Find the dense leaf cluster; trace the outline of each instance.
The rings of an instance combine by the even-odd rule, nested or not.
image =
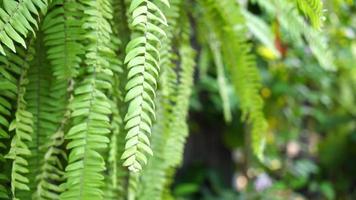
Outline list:
[[[172,199],[169,189],[176,168],[181,164],[185,141],[189,133],[187,121],[190,95],[193,87],[196,58],[204,52],[212,53],[219,80],[220,93],[224,103],[225,120],[231,121],[231,108],[226,87],[230,79],[239,98],[244,120],[252,134],[252,147],[258,158],[263,159],[264,134],[267,127],[263,114],[263,103],[259,93],[261,85],[258,71],[247,33],[247,20],[242,13],[242,8],[235,0],[209,0],[190,1],[176,0],[2,0],[0,6],[0,187],[0,198],[27,199],[97,200],[102,199]],[[300,0],[288,6],[298,6],[303,13],[308,16],[315,27],[320,27],[321,5],[320,1]],[[194,43],[199,42],[198,48]]]

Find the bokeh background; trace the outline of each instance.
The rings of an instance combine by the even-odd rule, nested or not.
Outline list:
[[[220,97],[216,71],[209,52],[202,52],[199,57],[195,80],[195,89],[191,100],[189,122],[191,132],[185,150],[184,163],[177,175],[173,189],[175,195],[182,199],[207,200],[260,199],[275,200],[332,199],[349,200],[356,199],[356,5],[354,0],[328,0],[324,2],[325,12],[325,22],[319,33],[323,39],[321,45],[328,46],[326,51],[313,54],[306,38],[301,37],[301,41],[296,41],[293,35],[293,30],[286,30],[283,26],[284,15],[275,10],[272,14],[250,1],[239,1],[245,8],[245,13],[249,20],[250,38],[254,46],[264,86],[261,91],[265,103],[264,112],[269,124],[268,132],[264,133],[266,137],[265,159],[261,162],[255,158],[250,147],[248,127],[241,123],[238,108],[239,102],[231,86],[227,83],[232,118],[230,122],[224,118],[223,102]]]

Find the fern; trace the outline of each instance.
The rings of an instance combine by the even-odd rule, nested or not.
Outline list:
[[[122,120],[120,115],[119,110],[115,102],[117,101],[112,101],[111,104],[112,104],[113,112],[111,124],[112,126],[112,134],[110,140],[110,150],[108,154],[108,164],[107,191],[105,194],[105,199],[124,199],[125,195],[125,179],[127,175],[126,171],[121,164],[124,163],[120,161],[120,157],[124,150],[124,139],[125,141],[124,135],[122,132]]]
[[[264,134],[267,128],[267,124],[263,114],[263,102],[259,94],[259,90],[261,86],[259,74],[254,58],[251,53],[251,46],[247,41],[245,22],[237,3],[226,0],[224,0],[217,2],[209,1],[201,3],[204,10],[206,22],[211,22],[207,25],[215,28],[212,30],[218,30],[216,34],[221,42],[224,44],[222,51],[231,76],[232,82],[239,97],[240,101],[240,105],[243,115],[243,120],[247,122],[251,125],[252,144],[252,148],[255,154],[259,159],[263,160],[263,152],[265,139]]]
[[[8,191],[5,184],[10,181],[7,174],[12,170],[8,170],[9,166],[10,167],[4,157],[3,153],[8,150],[8,146],[7,141],[10,137],[8,129],[10,124],[9,120],[12,115],[11,112],[13,108],[12,102],[16,102],[17,98],[18,86],[18,79],[22,72],[22,66],[25,61],[17,55],[10,52],[6,52],[8,56],[7,57],[0,55],[0,61],[1,65],[0,70],[0,81],[1,83],[0,94],[0,147],[1,151],[0,156],[0,172],[0,198],[8,198]]]
[[[71,94],[70,90],[67,92],[67,82],[61,80],[57,81],[57,80],[52,83],[51,88],[51,96],[49,100],[52,107],[52,109],[50,109],[51,113],[56,113],[55,117],[52,122],[55,126],[53,131],[48,133],[50,138],[47,139],[47,143],[42,145],[40,148],[46,150],[42,158],[41,156],[41,165],[39,169],[39,172],[36,178],[36,182],[37,184],[35,192],[33,195],[33,199],[50,199],[52,200],[59,199],[59,194],[64,191],[59,185],[64,182],[64,165],[67,158],[67,153],[63,150],[64,140],[64,132],[69,120],[70,114],[69,109],[66,108],[68,103],[67,100],[67,94]],[[73,98],[71,97],[69,101]]]
[[[39,12],[45,13],[47,6],[47,0],[20,0],[16,1],[14,0],[8,1],[7,0],[3,1],[3,6],[0,10],[0,39],[2,44],[9,48],[14,52],[16,52],[14,41],[20,44],[24,47],[26,47],[26,43],[24,39],[27,37],[29,31],[32,31],[34,33],[33,27],[39,28],[35,17],[39,17],[40,13]],[[0,52],[4,55],[6,55],[3,47],[0,43]]]
[[[209,38],[210,42],[210,46],[213,56],[216,67],[217,76],[219,88],[219,92],[222,100],[224,117],[226,122],[231,122],[232,118],[231,109],[228,91],[228,87],[225,72],[224,65],[221,53],[221,44],[217,39],[215,34],[211,32]]]
[[[11,179],[11,191],[13,199],[17,199],[17,190],[27,190],[31,189],[27,185],[29,182],[28,178],[24,175],[29,172],[27,158],[32,154],[28,146],[28,142],[32,140],[31,136],[33,131],[32,124],[33,124],[32,115],[26,108],[26,102],[24,97],[26,92],[26,86],[28,83],[27,73],[28,67],[28,62],[31,58],[33,49],[30,49],[29,51],[23,54],[26,59],[22,60],[21,64],[22,68],[21,74],[18,82],[17,89],[17,106],[14,119],[9,126],[9,131],[14,131],[14,135],[11,141],[11,147],[9,153],[4,157],[12,160]]]
[[[179,56],[181,60],[181,64],[180,66],[181,70],[178,75],[179,78],[178,81],[180,83],[177,88],[176,95],[175,105],[174,106],[172,115],[173,119],[170,124],[169,131],[169,136],[164,150],[165,156],[166,164],[171,167],[177,167],[182,162],[185,140],[189,133],[188,128],[186,121],[188,115],[189,101],[191,92],[191,88],[193,84],[193,78],[195,63],[195,58],[196,52],[192,48],[190,42],[190,28],[189,23],[185,21],[182,26],[182,43],[179,50]],[[187,18],[184,20],[188,20]]]
[[[49,11],[43,22],[42,29],[45,35],[44,42],[48,49],[47,53],[47,57],[53,69],[54,76],[58,79],[68,79],[76,77],[78,75],[78,71],[81,60],[80,55],[83,54],[83,46],[80,42],[83,32],[82,25],[82,21],[80,20],[81,14],[79,10],[79,3],[73,0],[54,0],[50,5]]]
[[[151,0],[135,0],[131,2],[129,11],[132,13],[132,20],[131,24],[135,37],[129,43],[126,48],[127,54],[125,60],[125,64],[127,64],[128,73],[127,77],[128,81],[125,88],[127,92],[125,98],[125,102],[129,102],[127,113],[125,117],[125,129],[127,130],[125,150],[121,158],[126,160],[123,165],[128,167],[129,170],[135,172],[142,170],[142,165],[147,163],[146,153],[152,155],[153,153],[150,147],[149,137],[151,133],[152,120],[155,118],[155,108],[154,101],[157,84],[157,80],[159,76],[159,52],[160,38],[155,35],[165,36],[165,32],[160,27],[155,24],[166,24],[166,20],[160,9]],[[168,6],[168,0],[160,0]]]
[[[176,170],[182,164],[184,147],[189,131],[187,120],[189,113],[189,101],[194,84],[196,56],[199,55],[199,75],[204,78],[214,63],[226,121],[232,120],[232,109],[229,101],[228,86],[231,82],[238,96],[242,117],[251,133],[252,149],[259,159],[263,159],[264,136],[267,126],[263,113],[263,102],[260,96],[261,80],[247,32],[248,27],[257,38],[276,52],[272,39],[273,35],[263,21],[239,7],[236,0],[201,0],[197,1],[165,0],[0,0],[0,189],[0,198],[48,200],[90,200],[113,199],[146,200],[175,199],[170,190]],[[307,43],[322,67],[334,70],[333,59],[324,39],[318,31],[322,24],[322,2],[315,0],[256,0],[287,31],[294,46],[299,47]],[[311,26],[305,18],[298,13],[298,8],[310,20]]]
[[[121,58],[119,59],[113,56],[110,60],[110,66],[113,72],[111,83],[113,87],[109,94],[110,98],[110,103],[112,108],[111,125],[111,133],[109,146],[109,150],[107,158],[107,164],[106,181],[105,190],[106,188],[104,199],[124,199],[126,190],[125,192],[126,179],[128,175],[127,169],[122,166],[123,162],[120,158],[124,150],[125,136],[123,132],[123,124],[121,114],[121,110],[120,106],[123,100],[122,93],[122,88],[121,79],[123,75],[122,64],[121,60],[122,56],[121,47],[122,44],[116,34],[112,36],[111,48],[117,53],[115,54]],[[118,29],[114,29],[115,25],[118,25],[118,21],[112,24],[114,34],[117,33]]]
[[[111,89],[110,80],[113,73],[110,69],[110,64],[108,60],[115,55],[113,51],[109,46],[110,42],[111,27],[108,21],[112,18],[112,13],[110,1],[104,0],[92,1],[82,0],[81,5],[83,9],[84,15],[85,43],[85,64],[86,68],[82,75],[82,79],[74,91],[74,98],[70,106],[72,111],[71,116],[73,124],[65,138],[71,141],[67,144],[67,148],[70,152],[66,169],[65,176],[67,180],[64,186],[66,190],[61,194],[60,199],[103,199],[103,192],[101,189],[104,184],[104,177],[102,173],[105,169],[105,162],[100,151],[105,150],[108,146],[109,141],[110,125],[111,105],[106,93]]]
[[[320,29],[322,25],[323,19],[323,4],[322,0],[297,0],[297,2],[298,6],[303,13],[307,16],[308,16],[311,22],[311,23],[315,28]]]
[[[281,27],[288,31],[288,35],[289,34],[294,45],[298,47],[302,46],[304,44],[303,39],[306,39],[308,44],[319,63],[321,67],[327,70],[331,71],[335,71],[336,67],[334,63],[334,58],[333,54],[329,48],[327,42],[327,38],[320,32],[309,26],[301,16],[299,15],[295,5],[289,1],[279,0],[264,1],[260,0],[255,1],[262,7],[271,15],[275,17],[279,20]]]
[[[29,63],[30,67],[28,71],[28,76],[29,82],[26,88],[26,92],[25,99],[27,103],[27,109],[33,116],[33,131],[31,137],[32,141],[28,143],[31,154],[28,160],[31,167],[28,174],[30,191],[34,191],[36,187],[36,182],[35,180],[41,166],[41,159],[44,155],[43,145],[48,143],[49,133],[54,131],[56,125],[54,124],[56,115],[51,112],[52,105],[49,96],[50,88],[50,70],[46,64],[44,47],[42,37],[42,33],[38,32],[36,41],[34,43],[34,49],[36,53],[33,60]],[[23,199],[27,196],[31,196],[31,193],[22,193]]]
[[[133,191],[137,197],[136,199],[143,200],[151,199],[152,200],[161,199],[161,192],[163,188],[166,176],[165,172],[166,164],[164,158],[164,150],[167,138],[167,132],[165,132],[168,119],[171,114],[168,109],[162,106],[165,104],[167,99],[164,98],[158,94],[157,110],[156,113],[158,117],[157,119],[157,123],[153,126],[152,130],[154,134],[152,136],[152,148],[155,154],[152,158],[150,158],[144,171],[142,172],[140,180],[138,183],[139,187]]]
[[[185,119],[187,118],[189,103],[189,99],[193,82],[193,76],[195,61],[194,62],[195,52],[191,47],[190,40],[190,29],[187,16],[184,13],[179,28],[180,32],[178,38],[182,40],[179,46],[179,58],[181,58],[181,62],[179,66],[175,66],[176,82],[181,83],[178,85],[170,84],[166,85],[162,85],[162,95],[160,98],[158,123],[154,127],[153,143],[152,145],[154,152],[157,152],[153,158],[149,160],[146,170],[142,173],[141,186],[138,199],[142,200],[155,199],[163,199],[163,192],[165,188],[170,186],[171,173],[166,172],[174,172],[174,169],[182,162],[182,155],[184,148],[185,140],[188,134],[188,127]],[[180,2],[176,1],[176,6],[180,9]],[[171,93],[165,95],[165,91],[169,91]],[[167,90],[163,87],[169,87]],[[172,0],[172,2],[172,8],[174,5]],[[169,76],[169,73],[164,74]],[[153,182],[156,184],[149,184]]]
[[[74,1],[55,0],[50,5],[49,12],[44,19],[42,28],[44,33],[44,43],[47,48],[47,58],[51,64],[51,72],[54,77],[51,86],[51,91],[47,103],[51,107],[46,111],[53,114],[46,115],[52,118],[46,125],[53,123],[52,130],[48,130],[48,142],[42,146],[46,151],[42,157],[40,171],[37,177],[37,186],[34,195],[34,199],[59,199],[59,195],[64,189],[58,186],[64,182],[64,165],[63,160],[67,160],[67,154],[62,148],[64,141],[64,133],[68,124],[70,115],[68,108],[68,96],[72,100],[73,78],[77,76],[81,58],[78,56],[83,53],[79,35],[83,32],[81,28],[81,22],[76,19],[81,16],[78,9],[78,3]]]

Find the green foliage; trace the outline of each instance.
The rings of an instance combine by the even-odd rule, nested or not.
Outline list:
[[[35,17],[39,17],[41,11],[42,14],[46,12],[47,4],[47,0],[28,0],[10,1],[2,1],[2,6],[0,10],[0,16],[1,20],[0,25],[0,33],[1,43],[12,50],[14,53],[16,50],[14,42],[20,43],[24,47],[26,48],[26,43],[24,39],[27,37],[29,30],[34,34],[34,27],[38,28],[37,21]],[[4,49],[2,45],[0,45],[0,52],[6,56]]]
[[[110,132],[110,116],[112,112],[110,102],[107,95],[108,90],[111,90],[111,76],[114,74],[110,68],[110,58],[114,55],[114,51],[110,48],[111,36],[111,27],[108,21],[112,18],[112,13],[110,1],[103,0],[95,2],[83,0],[81,3],[84,13],[83,20],[83,26],[85,33],[83,42],[86,46],[84,66],[85,64],[85,69],[78,78],[79,82],[74,91],[74,98],[70,105],[72,122],[71,128],[66,134],[65,138],[70,141],[67,145],[67,149],[71,151],[68,158],[68,165],[65,170],[65,177],[67,180],[64,186],[66,190],[61,195],[60,199],[103,199],[103,193],[100,189],[104,184],[104,177],[102,173],[105,169],[105,161],[100,151],[107,148],[109,141],[108,135]]]
[[[210,67],[214,67],[213,73],[217,78],[216,90],[220,96],[221,106],[226,122],[232,122],[236,112],[230,89],[232,85],[239,100],[238,105],[242,113],[242,119],[247,125],[244,131],[250,135],[252,151],[262,161],[267,125],[263,112],[263,102],[260,92],[262,84],[248,31],[248,27],[265,44],[279,54],[272,41],[273,33],[268,30],[268,23],[253,15],[245,8],[234,0],[201,0],[197,1],[165,0],[0,0],[0,188],[0,199],[69,200],[133,199],[146,200],[175,199],[171,189],[176,170],[182,165],[184,148],[189,132],[189,122],[190,97],[198,78],[210,76]],[[295,46],[304,44],[303,35],[321,65],[333,69],[332,57],[326,59],[323,52],[328,48],[319,37],[320,33],[315,31],[296,10],[296,4],[284,1],[277,6],[278,0],[258,2],[271,14],[281,7],[280,21],[282,27],[286,30],[295,25],[289,33],[296,39]],[[313,26],[319,28],[321,24],[322,5],[316,1],[298,1],[299,10],[309,17]],[[227,198],[235,195],[226,193]]]
[[[0,194],[1,198],[8,198],[8,191],[4,184],[8,181],[9,177],[6,173],[8,163],[5,161],[4,154],[8,153],[8,147],[7,141],[10,136],[8,130],[10,122],[8,118],[12,116],[11,112],[15,109],[12,103],[17,100],[18,82],[17,78],[19,77],[22,71],[21,65],[23,64],[21,57],[18,56],[9,52],[8,57],[0,56],[1,60],[1,74],[0,78],[1,86],[0,100],[1,104],[0,109],[1,109],[0,122],[0,135],[1,143],[0,141],[1,151],[0,158],[1,165]]]
[[[322,0],[297,0],[297,2],[298,6],[303,13],[308,16],[311,22],[314,27],[319,29],[322,25],[323,15],[323,4]]]
[[[263,102],[259,94],[260,84],[260,79],[258,69],[257,71],[254,57],[250,53],[251,49],[251,45],[247,42],[244,18],[241,13],[235,10],[239,10],[238,5],[230,1],[221,1],[217,2],[209,1],[202,1],[203,13],[205,14],[205,18],[202,32],[206,32],[210,29],[207,27],[212,27],[221,43],[224,44],[222,50],[225,61],[231,74],[231,79],[236,91],[239,95],[241,107],[243,114],[243,120],[247,121],[251,126],[252,140],[252,147],[254,152],[259,159],[263,159],[263,151],[265,140],[262,134],[266,131],[267,125],[262,112],[263,106]],[[212,51],[216,51],[215,47]]]
[[[273,16],[284,30],[288,32],[293,42],[292,43],[295,47],[299,48],[303,47],[304,43],[304,36],[309,47],[322,67],[327,70],[334,71],[336,70],[333,53],[328,47],[328,38],[323,34],[317,30],[309,26],[302,16],[299,15],[296,5],[288,1],[278,0],[265,1],[259,0],[254,0],[263,8],[267,11],[269,15]],[[320,2],[319,0],[314,2]]]
[[[136,172],[140,171],[147,162],[146,154],[152,155],[153,153],[150,147],[149,137],[151,134],[152,121],[155,117],[155,105],[154,101],[156,93],[157,81],[159,74],[159,56],[160,58],[159,48],[161,41],[160,37],[166,36],[165,32],[157,24],[167,24],[166,19],[159,7],[150,0],[143,1],[137,0],[131,2],[129,12],[132,13],[132,21],[130,24],[134,32],[134,38],[130,41],[126,47],[127,54],[124,61],[127,65],[128,71],[127,77],[128,81],[125,88],[127,92],[125,98],[125,102],[129,102],[128,109],[125,119],[125,129],[127,130],[125,150],[121,159],[125,159],[124,166],[127,166],[130,171]],[[161,0],[168,6],[168,1]]]
[[[26,89],[26,85],[28,84],[29,80],[27,76],[27,71],[29,67],[28,62],[32,55],[32,48],[28,52],[24,52],[23,55],[25,56],[24,60],[20,60],[22,67],[21,73],[17,85],[17,106],[15,114],[15,117],[9,126],[9,131],[13,131],[14,135],[11,141],[11,145],[9,153],[4,157],[12,160],[11,177],[11,191],[13,199],[17,199],[17,190],[30,190],[29,185],[29,180],[26,176],[27,173],[29,173],[29,166],[27,159],[31,154],[28,143],[32,140],[33,126],[33,115],[28,111],[25,99]]]

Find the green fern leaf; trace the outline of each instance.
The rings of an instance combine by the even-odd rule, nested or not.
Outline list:
[[[9,120],[12,116],[11,112],[13,108],[12,102],[16,102],[18,89],[18,79],[22,72],[23,58],[11,52],[6,52],[7,57],[0,55],[0,82],[2,87],[0,89],[0,152],[0,198],[9,199],[9,192],[7,187],[7,183],[10,182],[8,175],[10,173],[8,169],[10,167],[8,162],[4,159],[4,155],[1,153],[8,151],[7,141],[10,137],[9,132],[9,128],[10,122]]]
[[[63,200],[80,200],[103,199],[103,195],[104,177],[102,173],[106,168],[104,159],[101,152],[107,149],[109,141],[108,135],[111,131],[110,118],[111,112],[111,105],[107,93],[111,88],[111,78],[113,74],[111,69],[109,60],[116,55],[110,47],[112,29],[108,20],[112,18],[112,13],[110,1],[104,0],[93,1],[81,0],[81,4],[84,14],[84,18],[85,40],[83,41],[86,50],[85,55],[85,65],[86,69],[78,76],[81,80],[74,90],[74,98],[70,105],[72,111],[71,116],[73,124],[65,137],[69,142],[66,147],[70,152],[68,159],[68,165],[65,170],[66,183],[62,186],[66,189],[59,197]]]
[[[54,0],[51,4],[49,11],[44,19],[42,27],[45,36],[44,38],[44,42],[48,49],[47,54],[48,59],[53,67],[54,76],[59,79],[67,79],[75,77],[78,75],[78,71],[81,60],[79,55],[83,54],[83,46],[80,42],[82,34],[83,36],[82,22],[77,18],[82,17],[78,7],[80,7],[79,3],[73,0]]]
[[[207,26],[215,27],[211,30],[216,30],[216,34],[223,45],[222,48],[223,55],[231,75],[231,79],[240,100],[240,105],[243,115],[243,120],[251,126],[252,148],[256,156],[261,160],[263,159],[263,153],[265,141],[264,133],[266,132],[267,124],[263,114],[263,101],[259,94],[259,91],[261,86],[259,72],[256,66],[255,59],[251,53],[251,46],[247,41],[245,21],[236,2],[225,0],[216,2],[212,1],[201,1],[206,22],[210,22]]]
[[[178,35],[171,35],[179,39],[179,57],[181,62],[178,66],[175,62],[173,50],[169,53],[172,54],[168,59],[167,63],[172,62],[163,69],[166,70],[173,69],[161,74],[162,80],[167,79],[169,80],[166,85],[162,84],[157,113],[159,118],[157,123],[153,128],[154,135],[152,137],[152,148],[156,153],[154,157],[149,160],[147,167],[142,173],[138,199],[141,200],[156,200],[163,199],[163,194],[165,187],[170,187],[171,181],[176,168],[181,162],[186,138],[188,135],[188,126],[186,120],[188,114],[189,102],[191,92],[191,88],[193,84],[193,78],[195,63],[195,51],[191,48],[190,37],[190,28],[186,14],[182,10],[183,14],[179,20],[175,17],[170,18],[179,21],[177,29]],[[181,6],[179,1],[171,1],[171,12],[180,12]],[[162,78],[165,76],[172,76],[170,77]]]
[[[47,0],[20,0],[16,1],[12,0],[10,1],[2,1],[4,6],[0,8],[0,39],[2,44],[3,44],[14,52],[16,52],[15,46],[15,42],[20,44],[24,47],[26,47],[25,39],[30,31],[34,34],[34,30],[33,27],[38,28],[36,17],[39,17],[40,13],[38,12],[41,11],[43,15],[47,8]],[[4,47],[0,44],[0,52],[5,55]]]
[[[9,128],[10,131],[14,131],[14,135],[11,141],[11,147],[9,153],[4,157],[12,160],[11,179],[11,190],[13,199],[17,199],[17,191],[26,190],[31,189],[28,187],[29,179],[24,175],[29,172],[27,159],[31,154],[28,144],[32,139],[31,135],[33,131],[32,124],[33,124],[32,115],[27,109],[26,101],[24,97],[26,92],[26,86],[29,81],[27,77],[28,63],[32,55],[32,51],[31,47],[30,50],[22,54],[26,58],[22,60],[22,70],[21,75],[18,82],[17,101],[17,108],[15,114],[15,119],[10,123]]]
[[[216,68],[217,76],[217,81],[218,83],[220,96],[223,104],[223,108],[224,118],[226,122],[231,122],[232,118],[231,109],[228,90],[229,89],[226,78],[223,60],[221,53],[221,43],[217,40],[216,35],[212,32],[209,37],[210,43],[209,41],[210,46],[213,56]]]
[[[159,25],[163,25],[167,24],[166,19],[160,8],[149,0],[135,0],[131,2],[129,10],[132,15],[131,27],[136,35],[128,44],[126,48],[127,54],[124,63],[127,64],[128,73],[127,78],[125,102],[129,102],[128,111],[125,117],[125,129],[127,130],[125,150],[121,158],[126,160],[123,165],[128,167],[129,170],[135,172],[142,170],[142,166],[147,162],[146,154],[152,155],[153,153],[150,147],[149,137],[151,133],[152,122],[155,118],[155,106],[154,102],[155,96],[155,92],[157,85],[157,80],[159,76],[159,47],[161,43],[160,37],[166,37],[165,33]],[[168,5],[167,0],[162,2]]]

